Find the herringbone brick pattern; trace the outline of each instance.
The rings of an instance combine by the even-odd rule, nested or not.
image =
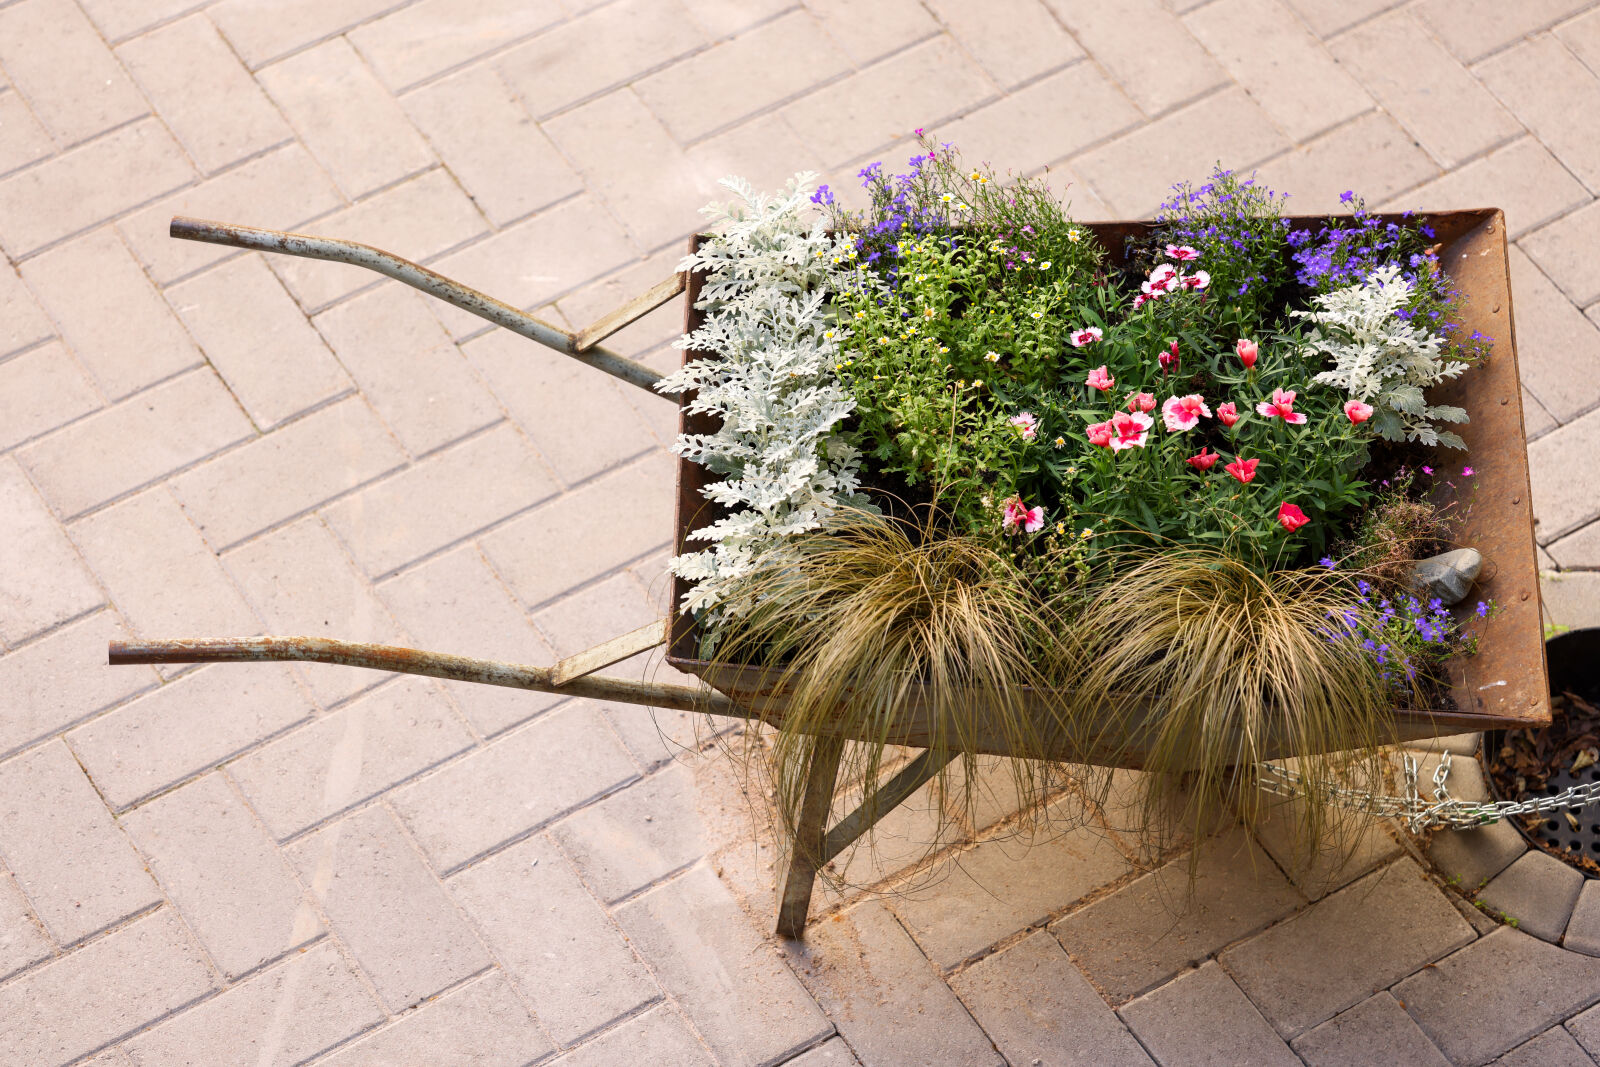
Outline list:
[[[1022,856],[1002,836],[968,847],[958,873],[917,893],[844,909],[785,959],[764,937],[773,863],[726,763],[683,759],[710,731],[688,717],[326,667],[105,668],[108,638],[305,632],[545,663],[658,616],[670,525],[672,407],[362,270],[169,240],[176,213],[376,243],[575,329],[669,274],[717,178],[735,172],[769,187],[806,168],[845,190],[864,161],[903,157],[918,126],[1002,166],[1049,173],[1082,218],[1136,217],[1214,162],[1258,170],[1306,213],[1328,210],[1347,186],[1394,207],[1507,209],[1539,540],[1559,621],[1596,621],[1600,504],[1600,293],[1588,252],[1600,231],[1600,13],[1590,0],[600,0],[0,0],[0,674],[0,1063],[671,1064],[1015,1063],[1360,1062],[1363,1055],[1482,1063],[1534,1037],[1524,1056],[1600,1054],[1597,961],[1464,918],[1385,833],[1351,870],[1302,886],[1248,838],[1201,873],[1202,912],[1172,925],[1169,876],[1101,822]],[[680,312],[669,306],[614,339],[623,352],[666,367]],[[888,839],[849,873],[871,881],[895,867]],[[916,836],[914,807],[885,829]]]

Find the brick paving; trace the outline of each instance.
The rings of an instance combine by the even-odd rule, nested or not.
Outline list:
[[[1002,820],[910,881],[901,867],[930,821],[909,808],[882,853],[846,861],[849,877],[907,887],[881,899],[832,891],[805,947],[769,939],[775,850],[762,829],[763,797],[709,749],[717,727],[688,716],[318,666],[103,667],[109,637],[308,632],[544,663],[659,615],[671,511],[670,406],[359,269],[170,241],[165,221],[176,212],[378,243],[575,329],[666,275],[724,173],[771,185],[806,167],[843,190],[864,161],[903,158],[919,125],[1000,164],[1049,172],[1082,218],[1136,217],[1214,162],[1258,170],[1307,214],[1330,209],[1349,184],[1389,208],[1506,208],[1539,541],[1551,622],[1600,624],[1600,298],[1588,253],[1600,231],[1600,7],[1589,0],[994,0],[0,0],[0,806],[0,1063],[612,1064],[1211,1063],[1583,1063],[1600,1056],[1600,899],[1494,831],[1433,841],[1434,876],[1392,827],[1373,827],[1348,867],[1297,860],[1271,832],[1216,842],[1184,910],[1185,857],[1150,857],[1101,819],[1029,851]],[[624,353],[665,368],[680,312],[669,306],[613,339]],[[1442,886],[1451,875],[1490,911],[1526,921],[1499,926]]]

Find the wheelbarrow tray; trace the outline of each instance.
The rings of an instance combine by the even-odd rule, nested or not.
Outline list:
[[[1451,541],[1478,549],[1487,561],[1477,596],[1498,603],[1501,612],[1491,621],[1471,620],[1482,634],[1479,654],[1449,661],[1451,708],[1395,708],[1393,734],[1400,741],[1502,727],[1545,725],[1550,717],[1525,436],[1515,345],[1504,216],[1497,208],[1415,215],[1435,229],[1441,267],[1464,296],[1459,328],[1494,338],[1491,356],[1433,394],[1437,402],[1465,407],[1471,421],[1459,428],[1477,475],[1475,496],[1450,531]],[[787,703],[771,669],[712,663],[698,655],[700,633],[694,618],[679,609],[690,583],[674,577],[666,661],[676,669],[697,676],[755,716],[780,724]],[[715,477],[704,466],[678,459],[674,546],[683,553],[690,533],[716,520],[724,511],[702,494]],[[971,734],[980,753],[1102,763],[1102,754],[1064,737],[1043,736],[1040,752],[1015,752],[999,730],[983,730],[981,723]],[[926,692],[914,689],[888,741],[912,747],[926,747],[935,732]],[[1145,237],[1155,228],[1153,221],[1086,223],[1119,266],[1126,260],[1127,239]],[[693,333],[705,320],[698,302],[704,275],[693,273],[686,286],[685,332]],[[714,416],[690,413],[687,394],[679,399],[679,428],[681,433],[711,433],[718,429]],[[1143,755],[1136,740],[1114,746],[1124,765],[1139,766]],[[1299,216],[1290,219],[1294,230],[1321,226],[1325,217]],[[711,354],[686,350],[684,363]],[[1143,717],[1120,710],[1123,721],[1138,722]],[[692,252],[705,238],[691,239]]]

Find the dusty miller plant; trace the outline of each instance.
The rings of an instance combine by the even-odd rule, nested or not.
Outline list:
[[[711,544],[709,548],[673,558],[671,572],[695,584],[685,598],[684,609],[696,612],[714,609],[713,621],[739,612],[737,586],[762,554],[792,535],[817,528],[840,504],[867,505],[857,493],[860,453],[831,432],[854,409],[854,401],[837,380],[838,342],[845,332],[835,325],[831,303],[834,275],[849,245],[830,238],[821,219],[806,219],[812,173],[792,178],[782,194],[758,196],[744,179],[726,178],[720,183],[736,194],[735,200],[701,209],[716,230],[678,269],[707,272],[699,305],[708,312],[703,326],[678,341],[677,348],[713,354],[691,362],[656,385],[664,393],[695,392],[688,410],[712,415],[721,422],[715,434],[680,434],[672,451],[723,476],[703,493],[729,510],[726,516],[688,536]]]
[[[1316,311],[1292,313],[1317,323],[1307,342],[1307,352],[1332,359],[1334,368],[1317,374],[1314,381],[1346,390],[1349,396],[1373,406],[1372,426],[1385,440],[1406,440],[1465,449],[1465,442],[1454,432],[1437,428],[1432,422],[1466,423],[1468,414],[1460,407],[1427,404],[1424,390],[1463,373],[1467,363],[1442,359],[1443,335],[1418,326],[1402,314],[1412,297],[1413,285],[1402,277],[1398,266],[1391,265],[1373,271],[1364,282],[1315,297]]]

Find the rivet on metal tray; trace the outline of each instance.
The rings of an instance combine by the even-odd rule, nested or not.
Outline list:
[[[1529,600],[1531,595],[1529,591],[1525,591],[1521,593],[1519,600],[1525,601]]]
[[[1492,308],[1492,313],[1497,314],[1501,311],[1501,304],[1495,304]]]
[[[1509,398],[1501,398],[1500,403],[1503,407],[1509,403]]]
[[[1511,502],[1514,506],[1520,504],[1520,497],[1514,497]]]

